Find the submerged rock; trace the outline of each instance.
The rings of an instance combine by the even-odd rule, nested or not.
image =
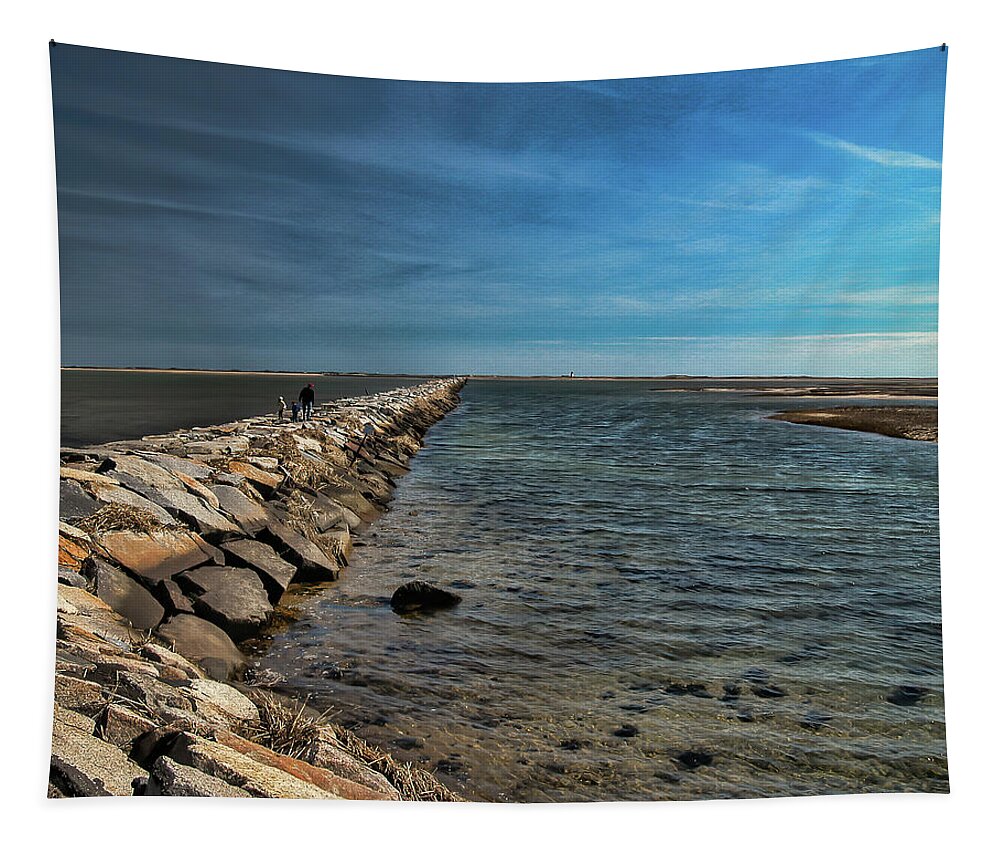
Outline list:
[[[678,763],[689,770],[694,770],[703,766],[710,766],[713,762],[713,756],[705,751],[689,750],[680,753],[677,758]]]
[[[396,589],[390,600],[390,604],[394,611],[399,614],[422,611],[428,611],[452,607],[458,604],[462,598],[457,594],[435,587],[426,582],[417,580],[405,584]]]
[[[916,704],[929,694],[929,689],[923,687],[903,685],[896,688],[891,694],[887,696],[886,700],[891,703],[898,706],[912,706]]]

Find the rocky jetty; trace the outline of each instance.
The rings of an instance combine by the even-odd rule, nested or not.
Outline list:
[[[277,421],[272,414],[223,425],[61,451],[57,668],[50,792],[51,797],[136,794],[379,799],[455,799],[433,777],[378,753],[343,730],[284,706],[273,693],[245,684],[247,661],[237,644],[265,628],[290,583],[334,581],[351,556],[351,534],[374,520],[392,498],[395,477],[405,472],[427,429],[457,405],[464,379],[449,379],[319,406],[310,422]]]

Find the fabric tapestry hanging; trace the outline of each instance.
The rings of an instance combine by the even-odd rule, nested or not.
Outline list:
[[[837,62],[670,77],[500,84],[410,81],[307,74],[51,44],[63,323],[57,646],[49,796],[148,795],[519,802],[698,799],[895,791],[948,792],[942,662],[937,471],[937,301],[943,109],[947,52],[944,47]]]

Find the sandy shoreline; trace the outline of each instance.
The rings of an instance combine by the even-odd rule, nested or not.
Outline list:
[[[767,418],[802,425],[812,425],[880,434],[886,436],[911,440],[934,442],[938,441],[937,406],[875,406],[847,407],[785,411],[771,415]]]

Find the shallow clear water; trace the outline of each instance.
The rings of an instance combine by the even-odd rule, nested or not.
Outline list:
[[[365,535],[341,581],[291,597],[303,618],[275,638],[261,664],[284,674],[293,689],[335,709],[340,720],[402,757],[434,769],[458,792],[473,799],[528,801],[723,797],[873,791],[945,791],[947,787],[941,658],[936,445],[767,420],[770,411],[837,404],[837,400],[755,398],[730,394],[649,392],[656,382],[471,381],[459,409],[431,429],[389,512]],[[414,577],[461,593],[456,609],[400,618],[386,604],[393,589]],[[928,690],[908,706],[887,700],[901,685]]]

